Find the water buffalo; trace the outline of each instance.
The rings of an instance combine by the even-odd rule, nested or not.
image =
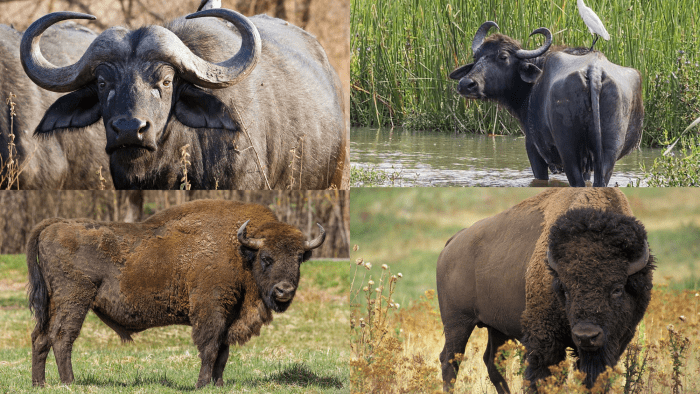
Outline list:
[[[313,36],[281,20],[262,15],[248,18],[228,9],[209,9],[175,20],[164,26],[146,26],[133,31],[115,26],[103,32],[75,64],[59,68],[44,59],[36,49],[36,41],[48,26],[65,19],[95,19],[89,15],[67,12],[52,13],[37,20],[25,32],[22,42],[22,63],[28,76],[45,89],[70,93],[56,101],[46,112],[35,133],[40,134],[62,133],[65,127],[83,127],[102,120],[106,131],[106,150],[115,187],[119,189],[175,189],[181,186],[184,166],[192,188],[212,189],[216,188],[239,189],[285,188],[322,189],[342,185],[347,130],[340,82],[323,49]],[[183,156],[183,148],[190,154]]]
[[[105,179],[104,186],[112,189],[112,181],[108,171],[109,160],[104,151],[106,140],[104,129],[101,124],[95,124],[82,131],[82,135],[67,133],[39,139],[33,138],[31,134],[39,123],[43,114],[61,94],[42,89],[32,82],[23,71],[20,60],[20,45],[22,34],[11,27],[0,25],[0,90],[3,109],[0,115],[0,158],[3,165],[8,163],[9,159],[10,128],[12,123],[15,147],[13,153],[14,159],[22,169],[18,179],[18,186],[23,189],[98,189],[100,185],[99,177],[96,173],[101,165]],[[70,22],[55,25],[46,31],[40,43],[41,50],[51,62],[62,65],[74,63],[97,36],[93,31]],[[15,111],[16,115],[11,120],[9,107],[5,103],[10,93],[14,94]],[[4,178],[7,174],[0,174],[0,178]]]
[[[650,300],[654,259],[649,250],[643,225],[634,219],[625,195],[617,189],[562,189],[545,191],[497,215],[484,219],[461,231],[448,240],[437,262],[437,288],[441,317],[444,325],[445,345],[440,356],[445,391],[451,390],[460,366],[454,354],[463,353],[474,326],[488,328],[488,344],[483,357],[490,379],[500,394],[510,392],[508,385],[493,362],[497,349],[509,339],[518,340],[525,346],[528,364],[525,375],[533,390],[538,381],[550,375],[549,367],[565,360],[567,347],[573,349],[578,369],[586,373],[585,384],[589,389],[606,366],[614,366],[632,338]]]
[[[260,205],[218,200],[198,200],[164,210],[139,223],[108,223],[85,219],[46,219],[32,230],[27,245],[27,261],[29,272],[28,297],[37,323],[32,335],[32,380],[34,385],[44,385],[47,353],[53,348],[61,381],[67,385],[74,380],[71,362],[72,345],[79,333],[87,312],[91,310],[125,341],[131,340],[131,334],[153,327],[177,324],[192,325],[192,338],[199,350],[202,361],[197,387],[205,386],[213,380],[217,386],[223,384],[223,373],[231,344],[243,344],[273,319],[271,311],[284,312],[292,302],[299,280],[301,263],[309,259],[313,249],[319,247],[325,239],[325,232],[319,224],[321,235],[309,242],[296,227],[278,221],[270,210]]]
[[[548,180],[548,169],[557,174],[563,169],[571,186],[585,186],[585,181],[590,179],[590,171],[594,171],[594,186],[606,186],[611,176],[615,162],[639,146],[642,134],[643,110],[640,72],[636,70],[613,64],[600,52],[587,49],[558,47],[548,50],[553,40],[550,31],[545,28],[536,29],[531,34],[543,34],[546,42],[537,50],[523,50],[517,42],[508,36],[497,34],[484,38],[491,27],[499,27],[493,22],[486,22],[477,30],[472,45],[474,63],[457,68],[448,77],[459,81],[458,92],[466,98],[494,100],[507,108],[520,122],[525,134],[526,149],[535,179]]]

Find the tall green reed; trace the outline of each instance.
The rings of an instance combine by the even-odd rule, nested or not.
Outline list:
[[[455,91],[456,84],[446,76],[456,67],[472,61],[471,42],[478,25],[491,19],[499,24],[502,33],[522,41],[527,48],[533,48],[542,43],[539,35],[528,40],[529,33],[537,27],[548,27],[553,33],[555,45],[590,46],[592,37],[579,15],[575,0],[516,0],[507,2],[492,0],[351,0],[351,106],[351,120],[354,125],[371,126],[401,125],[419,129],[504,134],[519,132],[519,126],[509,114],[492,103],[463,100]],[[646,111],[644,145],[660,145],[681,132],[700,112],[700,67],[698,31],[700,4],[697,0],[588,0],[587,4],[600,16],[611,36],[611,41],[599,40],[596,46],[614,63],[638,69],[642,75]]]

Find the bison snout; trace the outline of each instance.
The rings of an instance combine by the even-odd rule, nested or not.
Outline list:
[[[597,325],[589,323],[579,323],[574,326],[572,330],[573,338],[576,346],[586,351],[595,351],[602,347],[605,341],[605,334],[602,328]]]
[[[288,302],[293,298],[295,290],[294,286],[287,282],[282,282],[275,285],[273,289],[273,295],[276,301],[281,302]]]

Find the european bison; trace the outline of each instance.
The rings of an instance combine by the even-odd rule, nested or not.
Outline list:
[[[497,349],[509,339],[519,340],[526,348],[528,366],[524,375],[534,389],[538,381],[550,375],[549,367],[565,360],[567,347],[573,349],[578,369],[586,373],[585,384],[589,389],[606,366],[614,366],[630,341],[649,303],[654,259],[649,250],[643,225],[634,219],[626,198],[618,189],[548,190],[490,218],[483,219],[449,239],[437,262],[437,290],[446,343],[440,356],[445,391],[451,390],[459,368],[454,354],[463,353],[474,326],[488,328],[488,344],[483,357],[490,379],[500,394],[511,391],[493,362]]]
[[[216,385],[223,385],[223,371],[228,358],[230,344],[243,344],[273,319],[271,311],[284,312],[292,302],[299,280],[300,264],[310,258],[312,249],[319,247],[325,239],[325,232],[320,225],[320,236],[309,242],[297,228],[278,221],[270,210],[260,205],[218,200],[198,200],[162,211],[139,223],[108,223],[85,219],[46,219],[33,229],[27,245],[27,261],[29,272],[28,300],[38,322],[32,334],[32,380],[34,385],[45,385],[45,363],[49,349],[53,348],[61,381],[67,385],[74,380],[71,362],[72,345],[79,333],[87,312],[91,310],[125,341],[131,341],[131,334],[153,327],[177,324],[192,325],[192,338],[199,350],[202,361],[197,387],[206,386],[212,379]]]
[[[3,165],[8,164],[9,156],[10,128],[12,123],[15,147],[14,158],[23,169],[18,178],[18,186],[23,189],[98,189],[100,185],[99,178],[96,173],[102,165],[106,188],[114,188],[108,171],[109,160],[104,150],[106,139],[102,124],[95,124],[78,133],[66,133],[39,139],[32,136],[44,113],[61,94],[42,89],[29,79],[23,70],[20,60],[20,45],[22,34],[8,26],[0,25],[0,97],[3,108],[0,115],[0,160]],[[41,51],[50,61],[60,65],[71,64],[77,61],[97,35],[87,28],[69,22],[53,26],[43,35],[40,43]],[[14,94],[16,116],[11,121],[7,100],[10,93]]]
[[[536,29],[531,34],[543,34],[546,42],[537,50],[523,50],[517,42],[508,36],[497,34],[484,38],[491,27],[499,27],[493,22],[486,22],[477,30],[472,45],[474,63],[455,69],[448,77],[459,81],[458,92],[466,98],[494,100],[506,107],[520,123],[525,135],[526,149],[535,179],[548,180],[548,169],[555,173],[564,171],[571,186],[585,186],[585,181],[590,179],[590,172],[594,171],[594,186],[606,186],[611,176],[615,162],[640,145],[644,112],[642,101],[641,78],[639,71],[611,63],[601,52],[586,49],[560,47],[549,50],[552,40],[551,32],[545,28]]]
[[[51,13],[34,22],[23,35],[21,58],[26,73],[34,82],[46,89],[61,92],[72,92],[57,100],[46,112],[35,132],[40,135],[65,133],[65,127],[84,127],[102,120],[106,131],[106,150],[115,187],[119,189],[178,189],[182,182],[184,164],[187,159],[187,175],[193,189],[260,189],[269,188],[322,189],[342,186],[347,127],[340,82],[323,49],[314,37],[289,23],[263,15],[248,18],[231,10],[216,8],[195,13],[162,26],[146,26],[133,31],[120,27],[109,28],[97,38],[76,64],[59,68],[44,59],[36,48],[36,42],[46,28],[59,21],[69,19],[95,19],[90,15],[68,12]],[[183,159],[182,149],[186,146],[190,156]]]

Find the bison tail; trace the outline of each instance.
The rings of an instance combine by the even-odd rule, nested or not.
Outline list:
[[[33,313],[37,322],[37,326],[40,330],[44,329],[48,321],[48,313],[49,297],[48,290],[39,262],[39,237],[41,233],[46,227],[59,221],[61,219],[55,218],[45,220],[35,227],[30,234],[26,250],[26,257],[28,269],[28,286],[27,290],[28,294],[29,308]]]

